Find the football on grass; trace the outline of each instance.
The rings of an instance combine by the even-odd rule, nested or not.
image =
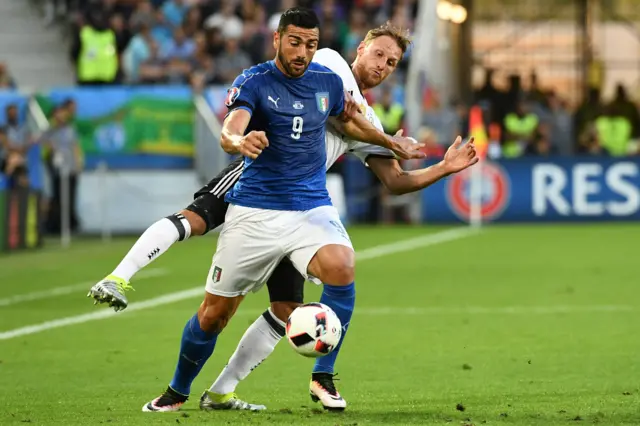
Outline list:
[[[288,319],[286,326],[286,334],[289,342],[296,351],[303,356],[317,358],[331,353],[338,344],[340,340],[342,331],[342,326],[340,320],[332,309],[325,305],[320,303],[310,303],[301,306],[294,310]]]

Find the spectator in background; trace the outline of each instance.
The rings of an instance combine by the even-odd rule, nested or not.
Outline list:
[[[47,224],[47,229],[53,233],[59,233],[61,229],[62,195],[62,180],[64,175],[68,174],[69,194],[69,205],[71,230],[77,230],[79,223],[76,211],[76,200],[78,177],[83,168],[83,157],[74,125],[70,121],[70,110],[61,105],[54,109],[50,129],[43,135],[42,142],[48,153],[47,161],[52,179],[52,196]]]
[[[347,35],[343,51],[343,55],[349,64],[355,59],[357,53],[356,50],[361,41],[364,39],[368,30],[367,17],[366,13],[359,8],[353,8],[351,12],[349,23],[349,31]]]
[[[259,63],[264,61],[265,57],[265,48],[269,43],[271,39],[271,36],[265,23],[265,19],[266,15],[263,7],[259,5],[255,7],[252,20],[246,21],[244,23],[242,40],[241,44],[243,48],[250,56],[252,63]]]
[[[632,123],[624,114],[620,109],[621,105],[613,103],[604,108],[602,114],[594,121],[596,135],[600,146],[606,150],[610,156],[624,156],[630,153],[630,141],[632,133]]]
[[[600,90],[596,88],[590,88],[587,97],[577,109],[574,116],[574,136],[576,139],[580,138],[581,145],[583,141],[582,136],[583,135],[591,130],[591,125],[602,112],[603,105],[602,105],[600,97]]]
[[[539,132],[536,133],[531,143],[526,146],[524,154],[526,156],[548,156],[556,154],[556,148],[552,145],[548,135],[548,131],[546,131],[541,128]]]
[[[250,57],[247,53],[240,49],[238,38],[227,38],[225,41],[225,50],[221,55],[216,58],[216,65],[220,79],[225,83],[231,83],[243,70],[251,67],[252,65]]]
[[[627,119],[631,126],[631,137],[636,138],[640,136],[640,115],[636,106],[629,98],[626,90],[623,85],[619,83],[616,87],[616,94],[614,99],[612,102],[613,110],[617,112],[618,115]]]
[[[486,125],[490,122],[503,122],[504,113],[502,106],[504,95],[501,91],[496,88],[494,82],[494,77],[495,71],[490,68],[485,68],[485,82],[481,88],[474,93],[474,102],[482,107],[484,110],[489,112],[487,117],[485,117]]]
[[[433,108],[424,112],[422,119],[422,124],[433,130],[436,142],[447,145],[452,143],[458,135],[467,134],[461,130],[461,118],[458,111],[458,105],[454,103],[449,106],[442,106],[438,95],[434,94],[432,101]]]
[[[560,155],[566,156],[574,154],[576,150],[574,137],[573,120],[572,116],[567,107],[566,101],[560,98],[555,92],[551,92],[548,97],[547,103],[549,106],[550,113],[548,122],[550,143],[554,150]]]
[[[118,75],[115,81],[122,82],[124,79],[122,67],[122,56],[130,40],[131,36],[125,25],[124,17],[120,14],[115,14],[111,16],[110,23],[110,27],[113,31],[115,36],[119,67],[118,68]]]
[[[7,69],[6,64],[0,62],[0,90],[15,89],[16,85],[8,70]]]
[[[192,59],[191,60],[191,66],[194,73],[200,78],[203,85],[208,84],[218,84],[218,78],[217,80],[215,65],[213,59],[207,51],[206,35],[202,32],[198,32],[195,36],[194,40],[195,44],[195,51]]]
[[[538,77],[535,71],[532,71],[530,75],[530,80],[529,89],[526,94],[526,98],[531,102],[533,102],[542,107],[547,107],[547,97],[543,91],[540,87]]]
[[[77,105],[74,99],[70,98],[69,98],[62,102],[63,109],[64,108],[65,108],[67,112],[69,122],[74,124],[76,122],[77,116]]]
[[[131,38],[131,35],[126,25],[123,15],[119,14],[115,14],[110,17],[110,27],[113,31],[116,39],[116,48],[119,55],[123,53],[127,46]]]
[[[209,56],[216,57],[224,52],[224,39],[221,28],[214,27],[206,30],[207,40],[207,49]]]
[[[339,52],[342,52],[349,32],[349,27],[346,20],[347,12],[343,4],[339,4],[334,0],[326,0],[317,3],[315,9],[321,23],[322,38],[321,43]],[[328,30],[330,34],[329,40],[324,40],[325,35]]]
[[[502,151],[503,156],[509,158],[518,157],[522,155],[530,144],[533,143],[534,138],[538,129],[539,120],[537,116],[529,111],[528,105],[522,100],[518,100],[514,111],[506,115],[504,123],[505,141]]]
[[[151,44],[153,41],[150,27],[142,23],[139,33],[134,36],[131,40],[123,55],[123,68],[128,83],[137,83],[139,79],[139,70],[140,64],[148,59],[151,55]]]
[[[193,7],[188,10],[187,15],[186,15],[182,26],[184,31],[187,38],[191,38],[195,37],[196,33],[200,31],[202,28],[203,21],[200,9],[197,7]]]
[[[243,32],[243,22],[235,13],[235,6],[233,2],[229,0],[223,0],[221,6],[220,10],[205,20],[204,25],[206,29],[219,28],[225,38],[228,37],[233,37],[240,38]]]
[[[393,135],[402,128],[405,112],[404,107],[400,104],[393,101],[393,96],[392,89],[389,85],[385,85],[382,89],[382,94],[379,102],[375,103],[372,107],[374,111],[382,123],[385,133]]]
[[[90,13],[87,19],[87,23],[83,25],[77,37],[72,44],[72,57],[75,61],[77,76],[78,85],[98,85],[111,84],[116,81],[119,66],[116,37],[113,30],[109,26],[106,16],[103,12],[97,10]]]
[[[28,178],[26,164],[26,158],[27,152],[33,144],[26,125],[20,123],[17,105],[11,104],[6,107],[6,125],[0,131],[0,172],[10,177],[10,187],[24,187],[28,186]]]
[[[186,35],[182,27],[175,27],[174,32],[173,39],[168,43],[162,56],[168,60],[172,60],[177,59],[185,61],[191,58],[195,52],[195,44],[193,40],[186,37]]]
[[[166,62],[160,56],[158,43],[154,40],[149,41],[150,54],[149,57],[140,64],[138,78],[139,83],[144,84],[158,84],[167,82]]]
[[[607,156],[609,155],[606,149],[603,148],[600,142],[594,123],[588,123],[579,138],[578,153],[582,155]]]
[[[134,33],[142,31],[145,28],[152,28],[156,23],[156,14],[150,1],[148,0],[139,0],[136,8],[129,21],[129,27]]]
[[[166,0],[162,6],[162,12],[166,20],[172,27],[176,28],[181,26],[188,11],[188,7],[183,0]]]

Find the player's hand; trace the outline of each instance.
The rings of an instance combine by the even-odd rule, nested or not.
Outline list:
[[[262,152],[265,148],[269,146],[269,142],[264,131],[251,131],[240,140],[238,147],[239,152],[244,156],[252,159],[256,159]]]
[[[479,158],[476,151],[473,137],[462,147],[462,139],[459,135],[451,146],[450,146],[445,154],[443,161],[445,167],[448,173],[456,173],[470,167],[478,162]]]
[[[343,111],[339,117],[343,122],[347,122],[354,118],[359,111],[359,106],[353,97],[348,91],[344,91],[344,104]]]
[[[420,159],[426,157],[426,154],[420,150],[426,145],[423,143],[419,143],[413,138],[403,136],[403,131],[401,128],[392,138],[392,143],[391,150],[402,159]]]

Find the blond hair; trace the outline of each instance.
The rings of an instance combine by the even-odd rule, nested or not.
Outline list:
[[[364,44],[368,44],[375,39],[383,36],[387,36],[393,38],[402,51],[403,55],[405,54],[411,42],[409,31],[395,26],[388,20],[386,23],[376,28],[369,30],[364,40]]]

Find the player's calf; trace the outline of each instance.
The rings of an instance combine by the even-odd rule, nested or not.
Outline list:
[[[225,327],[237,309],[244,296],[238,296],[230,298],[206,293],[205,298],[198,311],[198,319],[201,329],[209,333],[215,333],[219,334]]]

